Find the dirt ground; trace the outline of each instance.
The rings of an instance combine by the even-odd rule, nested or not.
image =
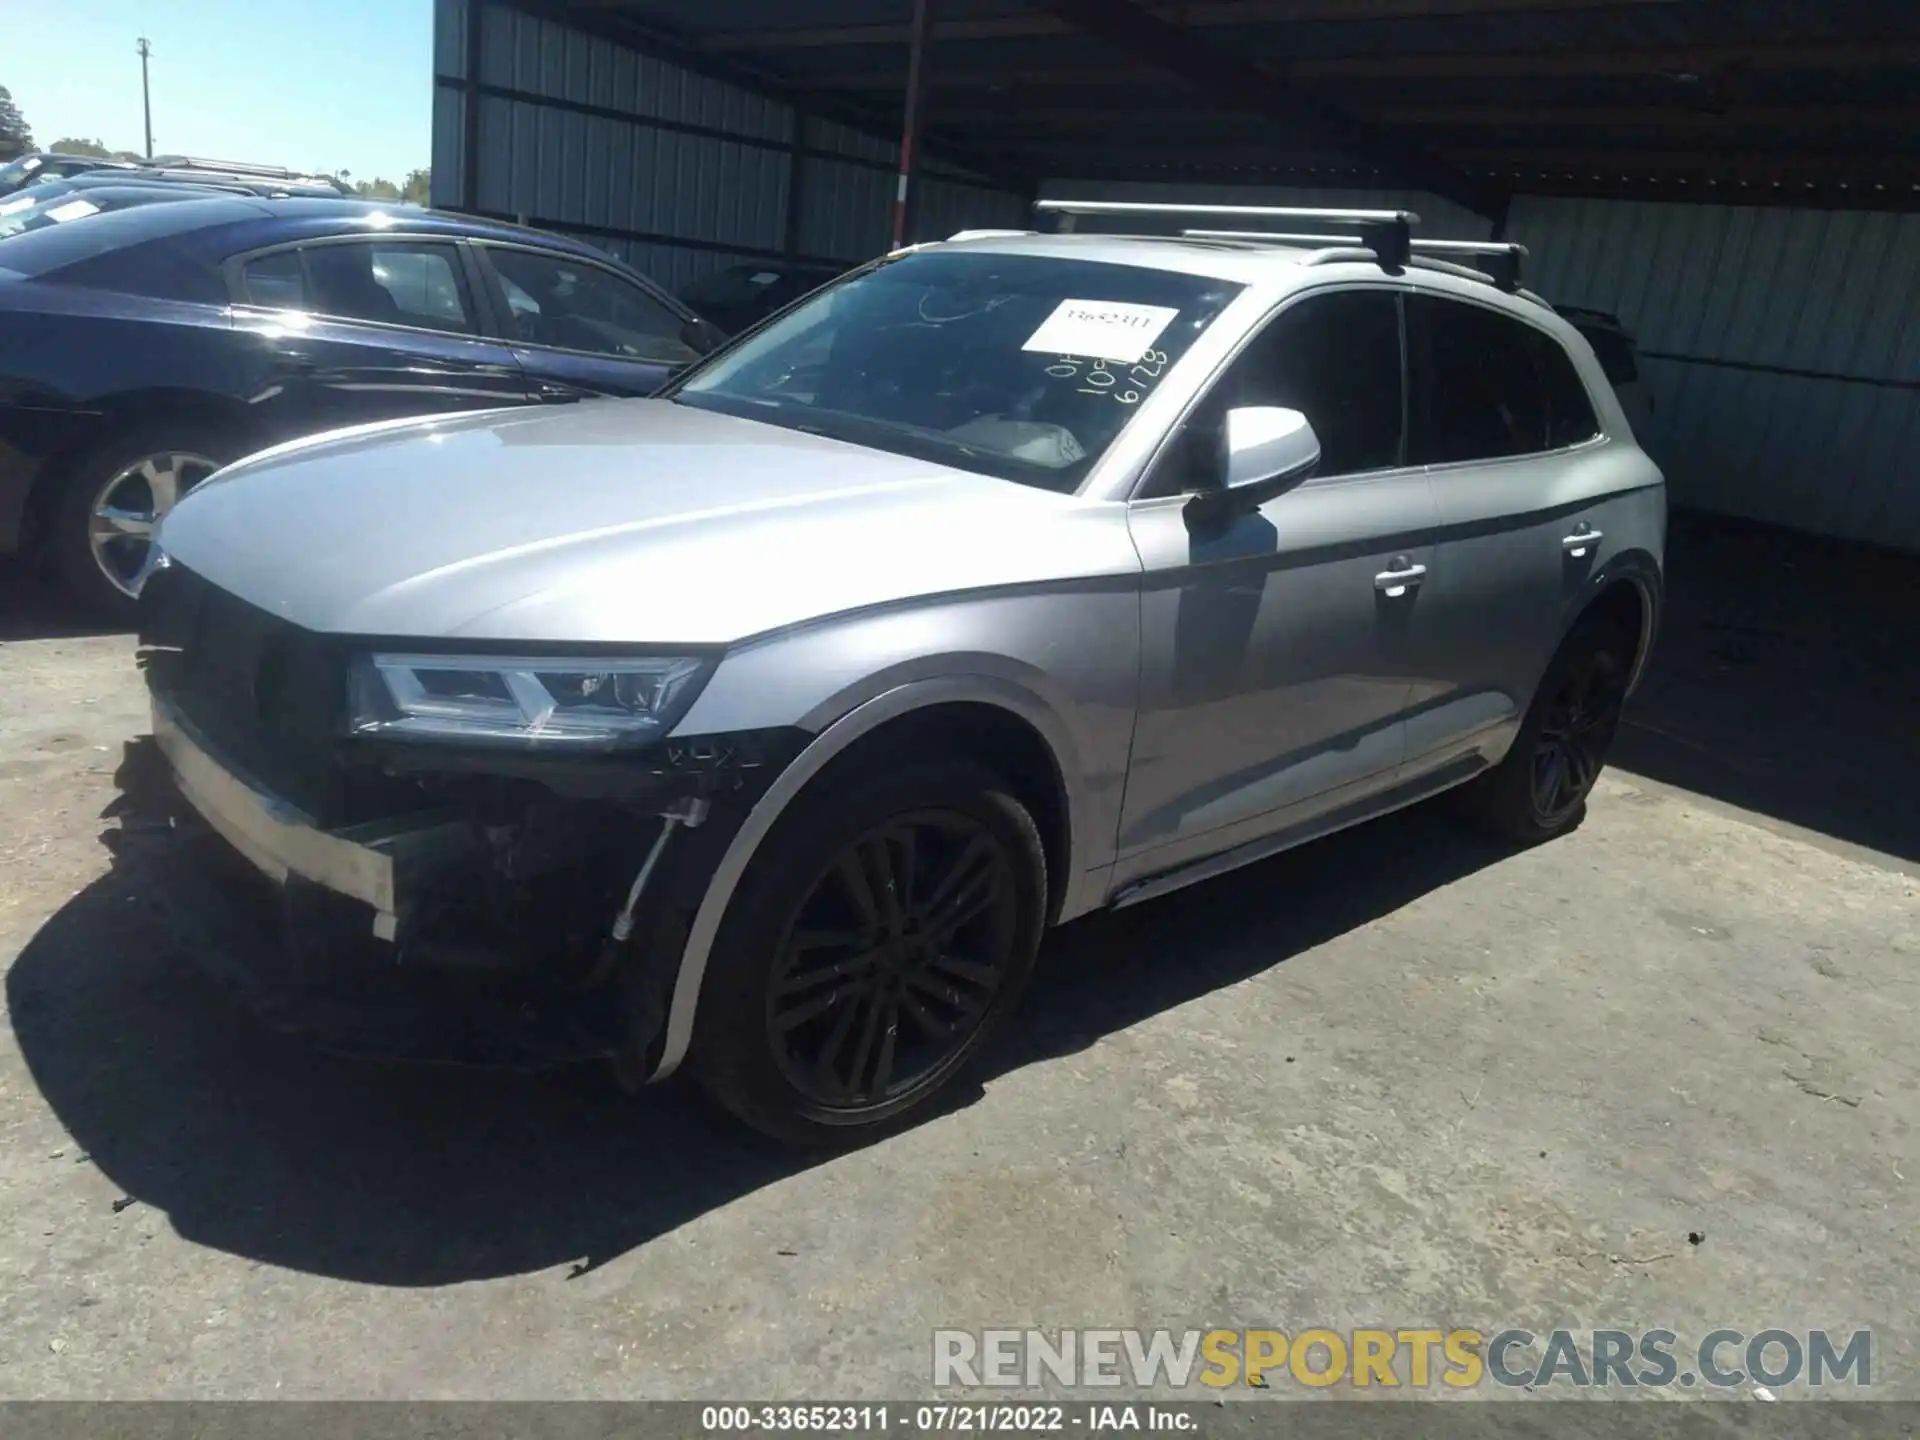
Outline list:
[[[848,1155],[797,1158],[741,1135],[678,1084],[629,1101],[576,1075],[530,1077],[410,1070],[330,1059],[262,1034],[196,973],[101,841],[121,745],[146,727],[129,638],[76,634],[16,595],[0,655],[0,962],[6,973],[0,1082],[0,1397],[896,1397],[925,1394],[936,1326],[1668,1328],[1873,1328],[1875,1394],[1920,1397],[1913,1237],[1920,1221],[1920,754],[1909,624],[1920,565],[1757,532],[1677,529],[1672,614],[1618,758],[1580,831],[1523,854],[1486,844],[1426,806],[1130,912],[1082,921],[1056,936],[1017,1036],[966,1103],[910,1133]]]

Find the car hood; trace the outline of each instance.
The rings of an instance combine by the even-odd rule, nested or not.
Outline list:
[[[196,489],[165,519],[159,542],[169,558],[244,599],[306,628],[339,634],[514,641],[720,644],[849,610],[965,590],[1138,571],[1121,509],[664,400],[591,402],[563,409],[498,411],[357,427],[270,449],[230,467]]]

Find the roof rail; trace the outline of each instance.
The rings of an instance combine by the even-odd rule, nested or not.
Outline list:
[[[1251,219],[1284,219],[1317,223],[1350,225],[1359,227],[1358,243],[1372,250],[1383,267],[1394,270],[1405,266],[1412,252],[1411,229],[1419,223],[1419,216],[1411,211],[1393,210],[1253,206],[1240,205],[1114,201],[1039,200],[1033,205],[1037,213],[1060,215],[1062,231],[1071,231],[1075,217],[1109,215],[1218,216]],[[1342,243],[1341,237],[1325,237],[1329,244]]]
[[[1410,253],[1414,256],[1441,258],[1456,256],[1476,257],[1483,262],[1473,266],[1502,290],[1517,291],[1520,287],[1520,265],[1529,253],[1524,245],[1509,242],[1429,240],[1410,240]],[[1187,238],[1295,245],[1314,244],[1325,246],[1359,246],[1367,244],[1363,237],[1348,235],[1319,235],[1250,231],[1188,229],[1181,233]]]
[[[168,154],[137,162],[142,168],[173,172],[217,174],[252,181],[281,181],[329,187],[338,193],[351,194],[351,189],[335,176],[303,173],[285,166],[262,163]]]
[[[283,178],[291,177],[295,172],[283,166],[251,162],[224,160],[175,154],[164,154],[150,158],[146,163],[159,168],[216,170],[231,173],[242,173]]]

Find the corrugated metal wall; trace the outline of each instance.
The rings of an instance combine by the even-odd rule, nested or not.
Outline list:
[[[1551,302],[1614,312],[1637,334],[1655,419],[1644,441],[1666,469],[1675,505],[1920,551],[1920,215],[1518,197],[1510,210],[1506,237],[1529,246],[1528,285]],[[1413,209],[1422,216],[1421,234],[1436,238],[1488,238],[1491,222],[1435,196],[1403,191],[1103,182],[1060,179],[1041,186],[1042,194],[1070,198]]]
[[[1920,215],[1517,198],[1506,233],[1531,248],[1530,285],[1551,301],[1613,311],[1638,334],[1656,418],[1646,441],[1668,471],[1676,504],[1920,551]],[[785,253],[854,263],[882,251],[889,240],[895,144],[518,11],[501,0],[436,0],[433,203],[525,220],[599,244],[675,288],[711,268]],[[1039,188],[1056,197],[1413,208],[1430,238],[1487,238],[1490,222],[1434,195],[1402,191],[1060,181]],[[939,237],[965,227],[1025,225],[1025,199],[933,161],[923,171],[915,238]],[[477,71],[477,113],[468,112],[470,60]]]
[[[1920,216],[1888,213],[1522,198],[1514,203],[1508,233],[1531,249],[1531,286],[1552,302],[1612,311],[1636,332],[1655,415],[1646,443],[1667,470],[1675,504],[1920,551]]]
[[[890,240],[896,145],[841,125],[800,114],[789,105],[488,0],[436,0],[433,203],[514,220],[576,236],[620,256],[675,290],[712,268],[783,255],[852,263],[882,252]],[[1020,218],[1025,200],[932,160],[923,168],[916,233],[928,237],[971,225],[1008,225]],[[469,68],[478,109],[469,131]],[[470,164],[469,133],[478,138]]]

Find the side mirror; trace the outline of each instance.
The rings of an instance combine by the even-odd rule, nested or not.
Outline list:
[[[1320,444],[1308,418],[1297,410],[1278,407],[1244,407],[1229,411],[1225,417],[1226,487],[1229,492],[1262,490],[1257,504],[1308,476],[1322,458]]]
[[[1219,436],[1223,486],[1195,494],[1190,507],[1196,519],[1217,520],[1230,514],[1253,509],[1308,477],[1321,461],[1321,447],[1310,422],[1302,412],[1287,407],[1240,407],[1226,412]]]

